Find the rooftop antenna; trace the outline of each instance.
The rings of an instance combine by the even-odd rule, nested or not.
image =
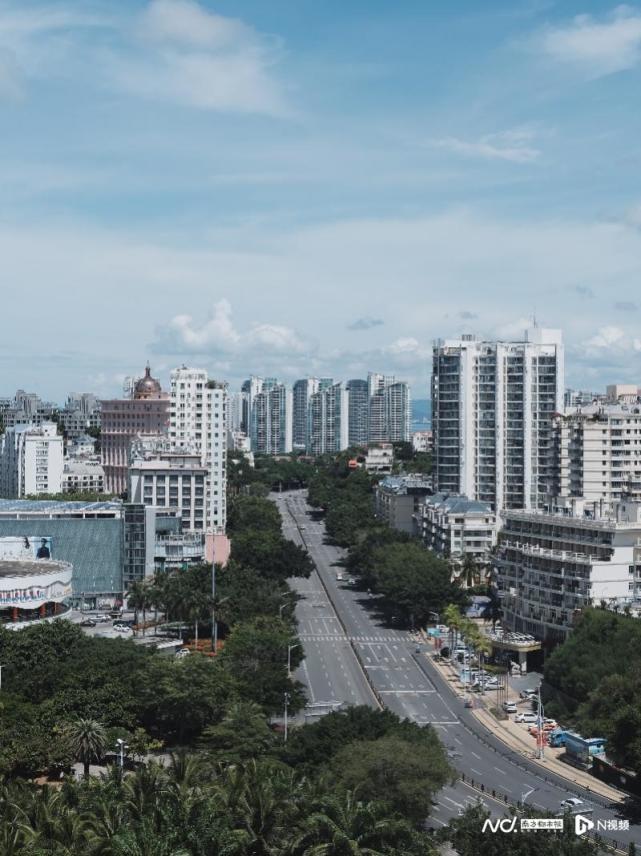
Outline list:
[[[532,318],[533,327],[536,328],[538,327],[536,315],[536,307],[534,307]]]

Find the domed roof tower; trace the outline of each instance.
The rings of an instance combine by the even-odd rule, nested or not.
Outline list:
[[[160,398],[162,392],[160,382],[151,376],[149,363],[146,365],[144,377],[140,378],[135,384],[134,389],[134,399]]]

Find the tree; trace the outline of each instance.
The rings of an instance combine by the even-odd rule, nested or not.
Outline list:
[[[274,746],[274,736],[261,707],[255,703],[238,701],[232,704],[219,724],[206,726],[198,743],[215,761],[234,764],[241,763],[265,754]]]
[[[72,722],[68,725],[66,734],[73,756],[83,764],[85,781],[89,779],[90,763],[101,759],[105,751],[107,743],[107,736],[103,725],[94,719],[81,719]]]
[[[362,800],[380,802],[418,826],[430,814],[432,798],[453,775],[445,756],[443,749],[434,732],[429,731],[429,739],[418,742],[408,742],[397,736],[385,736],[377,740],[350,743],[335,755],[331,763],[331,768],[339,784],[344,788],[353,791]]]
[[[407,821],[387,810],[383,804],[370,801],[364,802],[358,799],[353,792],[348,791],[342,794],[324,796],[312,806],[313,810],[304,820],[302,833],[294,841],[295,852],[313,853],[319,856],[342,856],[347,853],[353,856],[373,856],[401,852],[405,854],[420,853],[427,856],[435,851],[420,841],[415,831]]]
[[[287,650],[294,642],[289,625],[278,619],[260,616],[250,621],[240,623],[234,627],[226,643],[221,656],[222,665],[237,681],[242,699],[260,704],[269,714],[282,711],[284,692],[290,693],[290,709],[295,712],[305,702],[301,687],[290,680],[287,674]],[[292,670],[302,661],[302,648],[298,645],[292,650],[291,661]]]

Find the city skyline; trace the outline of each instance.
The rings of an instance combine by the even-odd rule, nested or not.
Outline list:
[[[105,398],[118,393],[122,377],[148,357],[163,380],[180,361],[201,366],[234,386],[255,367],[289,381],[308,374],[359,377],[373,366],[406,378],[420,399],[429,382],[432,339],[475,332],[482,338],[515,337],[535,314],[542,326],[563,328],[567,349],[569,387],[600,388],[609,380],[634,381],[641,369],[637,283],[641,272],[640,191],[628,177],[638,160],[639,113],[635,109],[641,54],[641,5],[574,1],[555,6],[529,2],[459,3],[455,9],[409,2],[401,15],[385,4],[309,4],[293,15],[291,2],[156,0],[149,2],[8,2],[0,5],[0,96],[3,158],[0,238],[6,287],[4,361],[21,365],[21,385],[59,399],[70,389],[92,389]]]

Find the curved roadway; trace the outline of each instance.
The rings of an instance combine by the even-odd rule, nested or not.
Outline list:
[[[561,801],[574,794],[594,807],[594,820],[623,820],[619,808],[553,774],[547,774],[539,767],[511,750],[478,721],[423,654],[415,654],[416,643],[409,632],[383,627],[373,612],[374,600],[337,579],[338,565],[345,555],[345,550],[326,543],[324,523],[311,519],[304,490],[273,495],[282,515],[284,534],[306,547],[318,570],[307,580],[295,580],[294,585],[304,599],[297,605],[298,630],[307,657],[297,675],[308,685],[312,702],[337,700],[350,704],[378,705],[363,674],[364,669],[383,704],[403,718],[433,726],[439,733],[454,767],[467,778],[484,785],[483,800],[494,815],[503,811],[504,803],[491,799],[492,791],[514,803],[534,787],[526,802],[538,809],[559,811]],[[465,806],[473,803],[481,795],[466,783],[460,781],[440,792],[432,819],[436,824],[443,824]],[[602,832],[602,836],[627,848],[630,841],[641,844],[641,828],[631,825],[630,831]]]

